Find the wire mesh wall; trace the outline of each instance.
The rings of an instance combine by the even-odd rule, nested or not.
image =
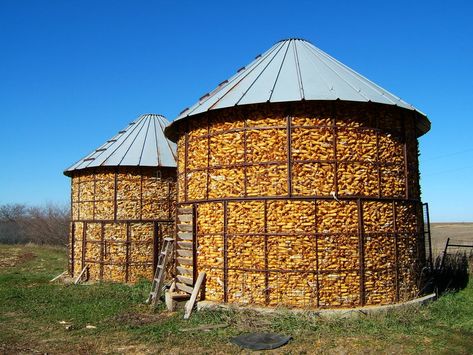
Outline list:
[[[425,264],[425,252],[418,168],[418,152],[414,116],[409,111],[383,105],[339,102],[248,106],[211,112],[188,121],[187,127],[182,128],[178,142],[178,201],[180,205],[193,204],[197,211],[196,267],[207,272],[206,298],[218,301],[266,305],[278,305],[304,307],[347,307],[375,304],[387,304],[414,298],[418,291],[419,271]]]
[[[76,173],[72,178],[71,203],[72,217],[70,239],[70,261],[69,266],[71,275],[77,275],[87,264],[90,280],[105,280],[121,282],[135,282],[141,277],[152,279],[156,258],[163,237],[173,235],[175,216],[176,192],[175,171],[171,169],[134,167],[134,168],[121,167],[119,168],[96,168]]]

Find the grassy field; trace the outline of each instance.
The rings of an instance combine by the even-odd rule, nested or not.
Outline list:
[[[0,353],[10,354],[23,353],[40,353],[60,354],[69,353],[154,353],[187,354],[242,353],[240,349],[228,342],[229,337],[250,331],[273,331],[292,336],[293,340],[288,345],[272,352],[285,354],[342,353],[444,353],[473,354],[473,284],[459,292],[446,295],[427,306],[393,311],[384,316],[378,315],[355,320],[323,320],[310,315],[285,313],[276,315],[262,315],[249,312],[221,311],[195,312],[189,321],[183,321],[181,312],[169,313],[160,308],[152,312],[142,303],[147,295],[149,284],[144,282],[135,286],[113,284],[69,285],[48,283],[50,279],[64,270],[66,263],[65,249],[34,246],[0,246]],[[207,324],[227,324],[227,327],[207,331],[181,331]],[[65,329],[70,324],[72,329]]]

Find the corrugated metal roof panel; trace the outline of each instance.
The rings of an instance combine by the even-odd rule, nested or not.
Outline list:
[[[127,127],[94,151],[64,171],[65,175],[70,175],[74,171],[88,168],[104,166],[128,166],[169,167],[176,167],[176,145],[168,140],[164,135],[164,129],[168,122],[163,116],[154,114],[146,114],[141,116],[136,120],[130,123]]]
[[[240,70],[224,84],[220,85],[212,92],[204,97],[191,107],[180,114],[173,123],[166,128],[166,133],[173,131],[175,126],[175,122],[210,110],[231,107],[241,105],[271,102],[291,102],[303,100],[337,100],[380,103],[397,106],[420,113],[419,128],[423,134],[429,129],[430,123],[424,114],[406,102],[377,85],[306,41],[301,39],[287,39],[279,42],[248,65]]]

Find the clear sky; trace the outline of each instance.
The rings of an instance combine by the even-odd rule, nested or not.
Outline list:
[[[473,221],[473,19],[473,2],[469,1],[247,1],[202,1],[0,0],[0,204],[14,202],[38,204],[48,201],[64,203],[69,200],[69,179],[62,174],[63,170],[111,137],[142,113],[160,113],[172,120],[185,108],[279,40],[290,37],[302,37],[378,84],[425,112],[432,122],[432,130],[421,138],[421,165],[423,200],[430,203],[432,221]]]

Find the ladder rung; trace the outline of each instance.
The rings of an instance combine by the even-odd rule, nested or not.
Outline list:
[[[177,253],[179,256],[192,257],[193,255],[193,251],[191,250],[177,249]]]
[[[189,275],[193,275],[193,268],[186,268],[181,266],[177,266],[177,270],[179,273]]]
[[[174,240],[174,238],[170,237],[167,237],[163,238],[163,240],[169,242],[173,242]]]
[[[188,232],[192,232],[193,228],[193,225],[189,224],[178,224],[177,226],[180,232],[181,231]]]
[[[188,232],[178,232],[178,238],[182,239],[183,240],[192,240],[193,238],[193,234]]]
[[[186,214],[182,215],[178,215],[178,218],[180,222],[192,222],[193,220],[193,216],[190,214]]]
[[[188,208],[189,207],[185,208],[178,208],[178,213],[181,214],[192,214],[193,212],[192,208]]]
[[[177,275],[177,279],[181,282],[188,285],[193,286],[193,279],[194,278],[185,276]]]
[[[178,282],[177,281],[176,286],[177,288],[182,291],[186,292],[190,294],[193,292],[193,287],[191,287],[182,283]]]
[[[177,257],[177,262],[180,264],[189,265],[193,265],[193,260],[189,258],[179,257]]]
[[[179,241],[178,244],[179,247],[183,249],[192,249],[193,245],[193,243],[191,242],[183,241]]]

